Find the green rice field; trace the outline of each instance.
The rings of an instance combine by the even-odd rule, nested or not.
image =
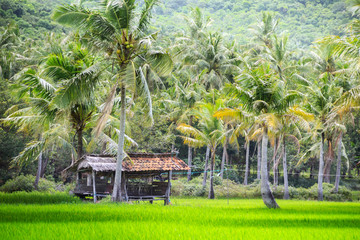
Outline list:
[[[277,210],[267,209],[260,199],[250,200],[219,199],[215,200],[199,199],[172,199],[172,206],[163,206],[160,201],[152,205],[148,203],[116,204],[66,203],[53,205],[45,204],[0,204],[0,239],[140,239],[318,239],[360,239],[360,203],[315,202],[311,201],[277,201],[282,208]]]

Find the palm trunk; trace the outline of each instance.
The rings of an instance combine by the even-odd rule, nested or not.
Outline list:
[[[208,198],[210,199],[214,199],[215,198],[214,189],[214,176],[215,160],[215,149],[212,149],[211,165],[210,180],[210,186]]]
[[[267,162],[267,150],[268,140],[267,129],[265,128],[263,133],[262,142],[262,151],[261,172],[261,192],[263,201],[268,208],[279,208],[279,207],[275,200],[270,188],[269,183],[268,175]]]
[[[247,140],[246,142],[246,159],[245,170],[244,185],[247,185],[248,183],[249,166],[249,148],[250,144]]]
[[[340,179],[341,165],[341,159],[342,155],[341,151],[342,145],[342,137],[343,133],[341,131],[340,134],[338,143],[338,147],[337,162],[336,176],[335,185],[335,192],[337,193],[338,191]]]
[[[113,191],[112,196],[112,201],[122,201],[121,185],[122,175],[122,165],[123,159],[125,155],[124,150],[125,126],[126,114],[125,110],[126,106],[125,97],[126,92],[124,86],[121,86],[121,105],[120,124],[120,128],[118,145],[117,160],[116,166],[115,179]]]
[[[283,140],[283,164],[284,186],[284,199],[290,199],[288,185],[288,181],[287,164],[286,148],[285,141],[285,137]]]
[[[275,138],[274,148],[273,155],[273,189],[276,189],[277,185],[277,168],[276,161],[277,145],[277,139]]]
[[[206,186],[207,176],[208,163],[209,159],[210,151],[210,147],[208,146],[207,145],[205,160],[204,175],[202,185],[204,187]]]
[[[45,173],[46,168],[48,163],[49,158],[47,157],[45,157],[44,161],[42,163],[41,171],[40,178],[43,178]]]
[[[223,179],[224,169],[225,162],[227,154],[227,144],[225,143],[223,147],[223,153],[222,157],[221,168],[220,175],[221,179]]]
[[[190,168],[188,171],[187,176],[187,180],[190,181],[191,179],[191,175],[192,159],[192,149],[189,145],[188,147],[188,165]],[[192,116],[190,116],[189,119],[189,125],[192,126]]]
[[[324,167],[324,172],[323,181],[327,183],[330,183],[331,181],[331,166],[335,156],[334,156],[335,154],[332,147],[332,141],[330,140],[328,140],[328,149],[327,154],[323,157],[327,157],[325,158]]]
[[[261,141],[258,142],[257,158],[257,179],[260,179],[261,177]]]
[[[323,150],[324,144],[324,133],[322,133],[321,136],[320,152],[319,163],[318,184],[318,201],[323,201],[323,189],[322,185],[323,181],[323,177],[324,159],[324,148]]]
[[[38,188],[38,185],[41,173],[42,167],[42,152],[40,152],[38,159],[38,167],[36,176],[34,184],[35,190],[39,189]]]
[[[77,138],[78,142],[77,145],[77,149],[78,159],[80,159],[82,157],[83,153],[83,140],[82,142],[83,134],[83,130],[81,127],[79,130],[78,128],[77,134]]]

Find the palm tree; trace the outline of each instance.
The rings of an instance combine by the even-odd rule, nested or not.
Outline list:
[[[265,62],[255,67],[248,65],[242,74],[238,76],[236,85],[234,87],[230,87],[230,93],[237,98],[246,112],[251,113],[254,117],[252,138],[257,139],[260,135],[262,139],[261,178],[261,190],[264,203],[270,208],[277,208],[279,207],[276,202],[271,191],[268,180],[267,159],[267,153],[269,133],[273,137],[276,132],[276,123],[278,120],[277,114],[286,112],[290,106],[294,103],[297,95],[291,92],[287,94],[284,90],[284,83],[276,77],[271,69],[269,64]]]
[[[147,95],[147,101],[150,109],[151,103],[149,89],[140,64],[145,60],[151,67],[156,69],[159,74],[167,73],[172,67],[172,62],[169,56],[160,49],[156,49],[152,48],[151,43],[155,40],[156,34],[148,34],[152,8],[158,3],[158,0],[145,0],[143,7],[139,15],[135,0],[103,0],[98,6],[98,10],[90,10],[85,8],[80,5],[64,5],[56,8],[53,15],[53,19],[62,24],[69,25],[84,31],[84,39],[88,39],[88,43],[95,49],[100,49],[107,54],[107,58],[113,65],[116,72],[113,78],[115,81],[107,99],[108,106],[104,108],[103,117],[100,118],[98,128],[96,132],[100,133],[112,108],[117,88],[120,88],[121,103],[120,124],[120,130],[114,188],[112,196],[112,201],[122,201],[121,177],[122,171],[122,162],[125,155],[124,149],[126,109],[126,89],[136,91],[139,82],[143,87],[143,92]],[[151,111],[149,113],[151,119]]]
[[[186,83],[182,84],[178,78],[173,75],[174,83],[174,90],[169,98],[172,98],[168,101],[171,107],[168,116],[171,120],[180,123],[187,121],[189,126],[193,126],[194,112],[196,107],[196,103],[201,100],[201,96],[204,91],[201,86],[196,83],[192,83],[190,78]],[[189,144],[188,149],[188,164],[190,168],[192,167],[192,148]],[[188,181],[192,180],[191,179],[191,169],[188,172]]]
[[[54,53],[50,54],[36,70],[31,68],[25,70],[16,76],[17,82],[14,87],[18,98],[24,100],[30,107],[23,108],[17,106],[9,111],[9,116],[3,120],[21,127],[20,129],[27,128],[35,129],[38,136],[38,140],[31,142],[23,152],[18,157],[16,161],[21,162],[32,160],[31,158],[36,156],[39,159],[38,164],[38,170],[35,185],[37,185],[42,167],[42,153],[50,141],[56,132],[51,130],[55,128],[60,129],[67,133],[65,125],[69,124],[77,136],[77,158],[81,158],[83,154],[83,132],[96,110],[96,98],[95,89],[99,82],[102,72],[98,64],[94,64],[94,59],[80,44],[72,43],[66,53],[60,48],[54,48]],[[67,142],[66,138],[63,133],[62,139]]]
[[[255,41],[264,44],[264,46],[270,49],[272,49],[273,45],[272,40],[273,33],[274,35],[276,31],[279,23],[279,21],[273,14],[265,12],[262,13],[262,17],[263,18],[259,19],[258,23],[250,28],[250,31],[253,33]]]
[[[199,110],[196,115],[199,119],[199,127],[197,128],[190,126],[186,124],[180,124],[177,128],[183,135],[184,143],[196,147],[209,146],[211,152],[210,175],[210,186],[208,198],[213,199],[215,198],[214,185],[214,179],[215,161],[216,149],[225,139],[225,135],[226,133],[223,122],[215,117],[214,118],[214,113],[221,107],[222,101],[216,100],[214,104],[212,103],[207,103],[199,105]]]

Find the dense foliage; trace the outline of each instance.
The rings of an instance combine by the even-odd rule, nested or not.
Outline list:
[[[266,11],[273,12],[280,17],[281,21],[279,25],[279,30],[289,33],[292,48],[309,46],[315,40],[319,38],[330,34],[339,35],[344,34],[344,28],[351,18],[351,14],[347,10],[348,6],[345,1],[327,0],[319,0],[315,1],[309,0],[263,0],[251,1],[247,0],[235,1],[228,1],[218,0],[214,1],[204,0],[189,1],[171,0],[164,0],[162,5],[156,11],[155,25],[160,27],[162,34],[177,33],[180,27],[185,30],[186,24],[181,15],[189,13],[190,9],[197,6],[203,9],[207,15],[214,19],[214,30],[222,32],[226,39],[235,40],[245,45],[252,38],[248,31],[248,27],[256,22],[259,17],[259,12]]]
[[[359,177],[359,159],[360,153],[358,125],[359,87],[359,6],[354,2],[351,9],[342,1],[197,1],[193,2],[168,0],[161,3],[155,0],[140,1],[128,0],[124,6],[123,1],[78,1],[72,5],[58,5],[70,1],[43,1],[21,0],[16,1],[0,0],[1,103],[0,156],[1,183],[22,173],[36,175],[34,188],[41,189],[39,178],[60,179],[62,170],[86,153],[116,154],[119,150],[157,152],[178,151],[180,157],[191,166],[187,180],[204,173],[195,190],[203,195],[208,190],[210,199],[222,190],[216,188],[218,178],[228,178],[237,183],[250,184],[261,177],[267,183],[261,187],[271,193],[266,179],[272,180],[275,196],[284,187],[284,198],[306,195],[308,199],[314,199],[314,191],[318,187],[318,199],[329,199],[329,183],[335,182],[334,191],[349,193],[340,186],[346,182],[339,179]],[[17,179],[11,180],[3,187],[5,191],[29,190],[16,188],[16,182],[25,177],[20,175]],[[302,193],[294,191],[293,186],[310,188]]]

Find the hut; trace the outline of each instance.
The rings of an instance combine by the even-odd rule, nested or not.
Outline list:
[[[133,200],[140,201],[145,201],[164,200],[165,205],[169,203],[172,173],[175,172],[186,171],[190,169],[182,160],[177,157],[175,153],[127,153],[127,157],[124,160],[122,166],[122,196],[125,201]],[[98,197],[99,198],[112,194],[116,165],[116,157],[108,155],[86,155],[64,170],[64,173],[71,172],[76,172],[77,179],[74,194],[82,198],[93,195],[95,203]]]

